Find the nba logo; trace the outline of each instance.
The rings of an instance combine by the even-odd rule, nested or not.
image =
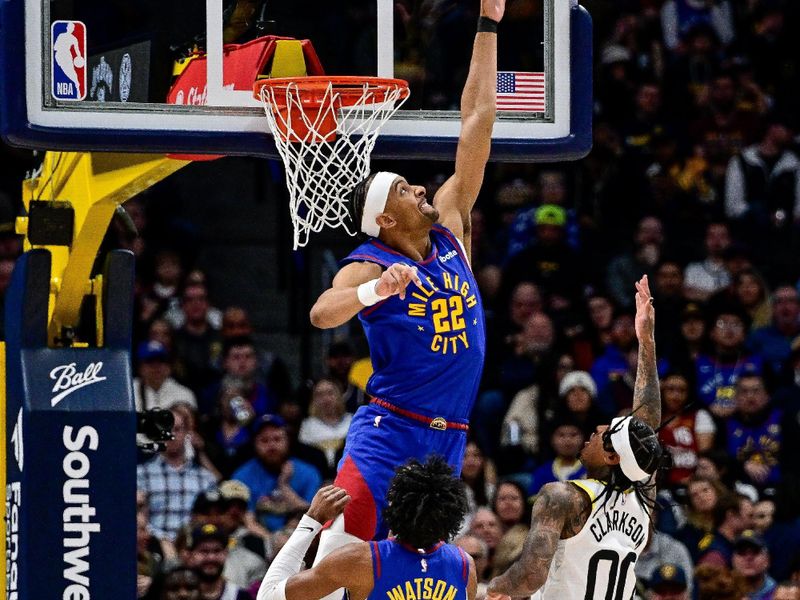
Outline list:
[[[86,26],[81,21],[54,21],[51,28],[52,85],[51,94],[56,100],[77,101],[83,100],[86,96],[87,86]]]

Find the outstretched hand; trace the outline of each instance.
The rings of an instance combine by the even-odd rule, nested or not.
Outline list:
[[[640,342],[653,337],[654,333],[655,311],[653,305],[653,299],[649,287],[648,276],[644,275],[639,281],[635,283],[637,292],[635,298],[636,309],[635,322],[635,329],[637,338]]]
[[[421,281],[417,273],[417,268],[401,263],[394,263],[387,269],[382,274],[375,287],[375,292],[381,296],[399,295],[400,299],[405,299],[406,291],[407,286],[413,281],[418,287],[422,287]]]
[[[499,22],[503,18],[505,7],[505,0],[481,0],[481,5],[480,14],[493,20]]]
[[[319,489],[312,500],[311,504],[306,513],[310,517],[319,523],[324,524],[338,516],[344,509],[350,498],[346,491],[342,488],[331,485],[327,485]]]

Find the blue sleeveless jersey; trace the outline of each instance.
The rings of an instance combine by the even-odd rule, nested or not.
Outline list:
[[[477,393],[485,355],[486,339],[483,309],[477,285],[462,247],[451,231],[439,225],[434,225],[430,234],[432,253],[422,262],[415,262],[373,238],[356,248],[342,263],[373,262],[386,268],[398,262],[417,267],[422,289],[412,282],[408,287],[404,301],[397,294],[358,313],[368,341],[374,371],[367,384],[367,393],[405,409],[429,417],[444,417],[448,420],[467,422]]]
[[[372,556],[374,587],[367,600],[466,600],[469,575],[469,564],[465,552],[456,546],[441,543],[429,552],[425,553],[411,549],[390,538],[379,542],[370,542]]]

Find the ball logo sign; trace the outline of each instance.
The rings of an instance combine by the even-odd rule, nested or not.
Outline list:
[[[104,365],[102,361],[97,361],[89,364],[82,373],[78,371],[74,362],[66,365],[60,365],[52,369],[49,375],[50,379],[55,381],[51,392],[55,394],[51,399],[51,406],[54,407],[62,400],[77,390],[99,382],[105,381],[107,377],[99,375]]]
[[[51,28],[52,86],[51,93],[54,99],[69,101],[82,101],[87,95],[87,85],[86,27],[81,21],[54,21]]]

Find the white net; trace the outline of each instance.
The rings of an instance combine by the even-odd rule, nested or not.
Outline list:
[[[262,85],[260,95],[268,122],[286,170],[287,184],[290,195],[290,210],[294,231],[294,249],[306,245],[312,232],[318,232],[324,227],[343,227],[351,236],[358,232],[358,225],[352,222],[345,197],[355,185],[367,177],[370,169],[370,157],[380,129],[409,96],[406,83],[395,79],[376,86],[375,81],[365,78],[357,83],[348,83],[346,87],[330,82],[315,95],[304,94],[303,79],[279,85]]]

